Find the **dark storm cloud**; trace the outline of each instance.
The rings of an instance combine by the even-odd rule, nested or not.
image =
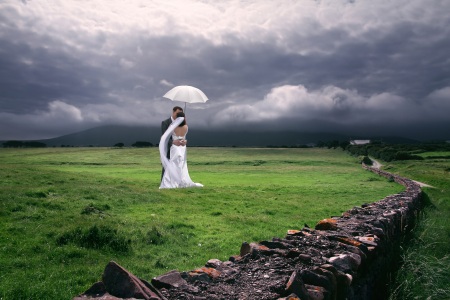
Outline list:
[[[82,57],[82,53],[74,47],[70,47],[62,41],[52,37],[50,33],[32,30],[36,23],[29,21],[19,27],[16,22],[20,17],[15,10],[0,10],[0,19],[4,20],[0,38],[1,50],[0,63],[0,88],[2,92],[0,96],[0,111],[20,114],[32,112],[36,110],[45,110],[48,106],[49,101],[63,98],[78,104],[89,103],[96,95],[108,93],[98,81],[107,73],[92,66]],[[73,41],[75,45],[79,41]]]
[[[5,1],[0,7],[0,139],[14,138],[49,137],[104,124],[159,124],[175,103],[162,99],[162,95],[174,85],[188,84],[201,88],[211,100],[202,105],[188,105],[190,123],[198,127],[221,128],[248,126],[255,129],[302,129],[326,131],[337,129],[391,134],[394,124],[400,133],[427,132],[449,125],[449,118],[442,112],[449,108],[450,70],[450,17],[445,13],[450,7],[445,1],[436,1],[432,6],[420,1],[381,2],[313,1],[308,0],[286,3],[249,1],[244,3],[188,2],[151,2],[144,5],[135,1],[127,3],[97,0],[82,7],[76,2],[52,3]],[[446,135],[442,130],[436,134]]]

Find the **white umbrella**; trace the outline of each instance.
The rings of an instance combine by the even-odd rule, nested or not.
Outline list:
[[[185,85],[180,85],[182,86],[177,86],[168,91],[163,97],[173,101],[176,101],[185,102],[185,109],[186,107],[186,103],[204,103],[209,100],[208,99],[206,95],[199,89],[194,87]]]

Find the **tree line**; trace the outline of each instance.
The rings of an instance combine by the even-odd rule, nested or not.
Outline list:
[[[436,152],[445,152],[450,151],[450,143],[446,142],[436,142],[412,144],[385,144],[376,142],[363,145],[349,145],[344,149],[355,156],[370,156],[374,158],[383,160],[387,162],[403,160],[422,160],[425,159],[417,154],[431,151]]]
[[[450,143],[443,141],[426,142],[410,144],[401,144],[386,143],[379,141],[373,141],[363,145],[353,145],[348,141],[333,140],[324,142],[320,140],[316,145],[316,147],[332,149],[340,148],[343,150],[348,151],[351,155],[365,157],[371,156],[376,159],[380,159],[387,162],[391,161],[410,160],[423,160],[424,158],[418,154],[431,151],[436,152],[443,152],[450,151]],[[448,156],[441,158],[449,158]]]
[[[43,148],[47,147],[47,144],[43,143],[44,142],[31,141],[21,141],[11,140],[9,141],[3,142],[3,147],[6,148]],[[152,147],[156,146],[153,143],[145,141],[137,141],[130,146],[139,148],[146,147]],[[121,143],[117,143],[112,147],[125,147],[125,144],[120,142]],[[74,147],[74,146],[62,144],[60,147]],[[89,145],[88,147],[94,147],[93,145]]]
[[[33,141],[8,141],[3,143],[3,147],[6,148],[44,148],[48,146],[45,143]]]

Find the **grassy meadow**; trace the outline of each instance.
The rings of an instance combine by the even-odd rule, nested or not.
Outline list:
[[[114,260],[141,278],[148,279],[175,269],[186,271],[201,266],[211,258],[226,260],[232,255],[238,254],[241,243],[266,240],[276,236],[283,237],[288,229],[301,229],[305,223],[312,227],[320,219],[340,214],[354,206],[379,200],[390,194],[402,191],[403,187],[362,169],[357,159],[340,150],[316,149],[188,148],[189,171],[193,180],[204,184],[205,188],[158,190],[161,170],[157,148],[43,148],[39,149],[0,149],[0,299],[69,299],[84,291],[101,278],[104,267],[110,260]],[[442,185],[448,203],[448,183],[434,181],[430,184]],[[414,168],[402,169],[392,165],[392,169],[403,173]]]
[[[450,152],[429,152],[417,153],[425,160],[400,161],[384,163],[383,169],[389,172],[394,173],[429,184],[432,188],[423,187],[424,195],[427,204],[424,210],[424,215],[418,226],[414,229],[409,242],[403,252],[403,265],[399,271],[396,281],[396,285],[391,296],[391,300],[413,299],[425,299],[429,300],[450,298],[450,278],[449,274],[450,266],[450,224],[449,220],[450,212]]]

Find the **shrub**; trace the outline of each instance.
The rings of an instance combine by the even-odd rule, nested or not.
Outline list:
[[[160,229],[154,226],[147,232],[146,238],[146,242],[149,244],[159,245],[164,243],[165,241],[164,235]]]
[[[75,228],[75,229],[65,233],[58,237],[56,243],[61,246],[66,244],[73,243],[81,247],[95,249],[108,249],[119,252],[128,252],[131,248],[131,241],[125,237],[120,235],[117,230],[112,228],[108,226],[100,226],[94,225],[87,229],[88,230],[83,230],[79,227]]]
[[[371,159],[367,156],[364,156],[360,157],[361,164],[362,163],[364,163],[366,165],[371,166],[373,163]]]
[[[88,214],[86,215],[92,214],[96,214],[103,215],[106,213],[103,211],[111,209],[109,208],[111,207],[107,204],[103,205],[100,207],[95,206],[93,203],[90,203],[89,205],[82,209],[81,214]]]

